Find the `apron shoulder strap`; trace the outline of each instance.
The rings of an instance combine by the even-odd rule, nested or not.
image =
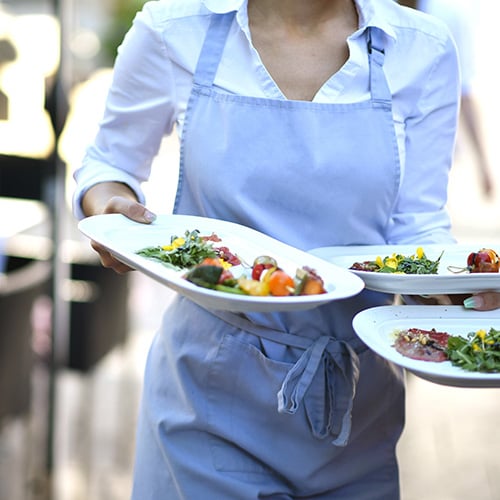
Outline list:
[[[229,31],[235,15],[235,11],[224,14],[212,14],[210,22],[200,54],[197,64],[194,76],[194,83],[205,86],[211,86],[214,80]]]
[[[369,27],[367,31],[367,46],[370,70],[370,84],[372,99],[378,102],[392,102],[392,95],[389,88],[383,67],[385,56],[385,51],[384,47],[385,43],[384,34],[381,30],[375,27]]]

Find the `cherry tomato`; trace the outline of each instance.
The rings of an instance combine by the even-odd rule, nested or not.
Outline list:
[[[264,270],[272,268],[277,267],[277,263],[275,259],[269,256],[262,255],[256,258],[254,261],[252,268],[252,273],[251,277],[255,280],[259,280]]]
[[[474,273],[488,273],[499,272],[500,266],[500,260],[498,254],[492,249],[483,248],[476,252],[469,254],[467,261],[467,265],[469,272]]]
[[[295,287],[295,283],[292,277],[283,271],[278,269],[271,273],[267,281],[271,295],[276,296],[287,296],[293,294]]]

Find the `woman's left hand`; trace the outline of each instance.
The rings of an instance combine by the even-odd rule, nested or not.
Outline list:
[[[485,311],[500,308],[500,292],[484,292],[482,293],[475,294],[467,298],[463,301],[463,305],[468,309],[472,309]]]
[[[447,295],[411,296],[410,301],[406,296],[406,302],[415,304],[416,303],[423,305],[462,305],[467,309],[471,309],[484,311],[500,309],[500,292],[482,292],[472,295]]]

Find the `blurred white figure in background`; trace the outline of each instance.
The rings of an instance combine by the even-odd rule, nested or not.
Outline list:
[[[477,106],[474,96],[473,87],[476,69],[475,60],[475,34],[474,30],[479,14],[478,10],[479,6],[477,2],[470,0],[415,0],[414,4],[417,9],[439,18],[447,24],[455,40],[458,50],[462,80],[461,113],[461,125],[470,139],[480,177],[482,193],[489,198],[493,195],[494,185],[488,158],[483,142]]]

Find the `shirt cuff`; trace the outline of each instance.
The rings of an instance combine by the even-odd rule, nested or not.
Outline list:
[[[86,192],[94,185],[105,182],[116,182],[126,184],[136,195],[140,203],[145,204],[145,197],[141,187],[141,183],[133,176],[122,170],[104,165],[100,165],[98,169],[91,169],[81,168],[75,171],[74,178],[77,184],[77,187],[73,195],[72,206],[74,216],[79,220],[86,217],[82,209],[82,200]]]

